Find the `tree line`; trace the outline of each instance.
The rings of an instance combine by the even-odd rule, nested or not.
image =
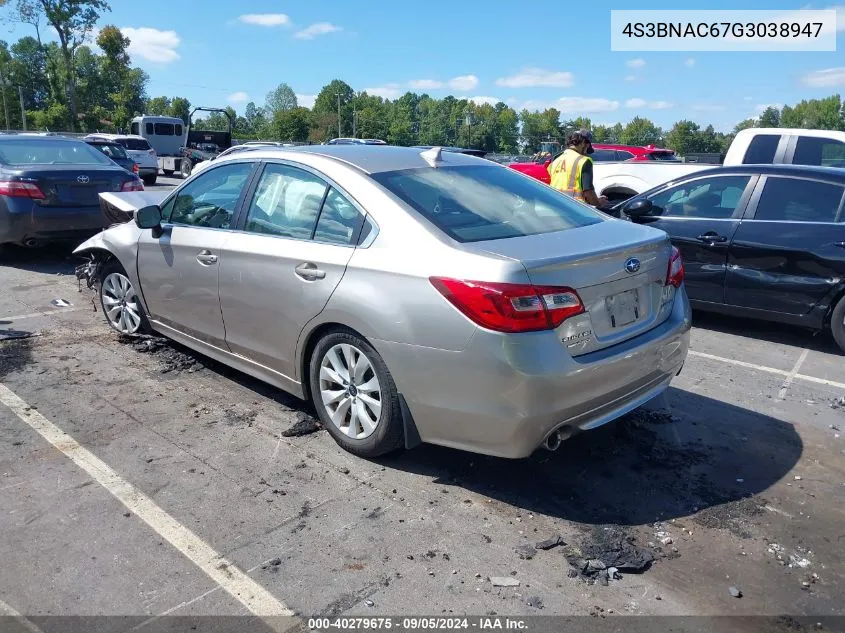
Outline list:
[[[845,105],[839,95],[802,101],[794,106],[768,107],[757,118],[742,120],[730,134],[685,119],[664,130],[647,118],[638,116],[623,124],[595,125],[586,117],[565,118],[555,107],[540,111],[516,110],[505,103],[479,103],[450,95],[443,98],[409,92],[392,100],[358,91],[337,78],[322,88],[310,108],[301,105],[291,87],[283,83],[267,95],[263,104],[247,103],[241,115],[229,106],[236,138],[320,143],[339,135],[381,139],[396,145],[455,145],[508,154],[537,152],[544,142],[554,141],[563,144],[571,130],[591,129],[596,143],[666,146],[680,152],[725,152],[736,132],[747,127],[801,127],[845,130]],[[33,32],[10,45],[0,40],[0,85],[6,128],[85,132],[98,131],[127,131],[132,117],[141,114],[163,114],[181,118],[188,124],[192,105],[186,97],[147,97],[147,73],[132,65],[128,51],[130,40],[113,25],[94,30],[102,15],[111,9],[105,0],[0,0],[0,6],[6,5],[4,18],[30,26]],[[221,130],[229,126],[226,115],[212,113],[192,123],[205,129]],[[51,27],[59,40],[45,42],[41,35]]]

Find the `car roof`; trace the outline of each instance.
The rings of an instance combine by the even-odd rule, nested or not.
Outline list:
[[[745,174],[750,173],[761,175],[770,175],[816,177],[828,180],[833,179],[845,182],[845,168],[822,166],[794,165],[790,164],[745,164],[741,165],[716,167],[694,172],[683,178],[717,175]]]
[[[86,136],[84,140],[93,139],[106,139],[110,140],[115,139],[127,138],[139,140],[147,140],[146,138],[140,135],[126,134],[100,133],[91,133]]]
[[[600,143],[592,143],[593,147],[597,149],[601,149],[627,151],[635,153],[644,154],[658,152],[674,152],[674,150],[652,146],[635,146],[618,144]]]
[[[357,144],[355,145],[317,145],[281,148],[271,147],[257,147],[249,153],[252,157],[267,158],[287,158],[297,161],[297,155],[305,154],[330,158],[353,166],[369,174],[409,169],[431,167],[422,154],[430,150],[408,147]],[[441,157],[443,166],[474,165],[485,165],[490,166],[491,162],[465,154],[443,150]],[[237,153],[229,155],[235,158]]]
[[[58,135],[19,134],[12,134],[8,135],[0,135],[0,142],[6,142],[15,139],[25,138],[27,142],[44,142],[49,141],[72,142],[82,142],[82,139],[81,139]]]

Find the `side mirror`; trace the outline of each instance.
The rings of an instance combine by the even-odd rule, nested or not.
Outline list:
[[[135,222],[138,227],[142,229],[155,229],[160,227],[162,218],[161,213],[161,209],[156,205],[150,205],[137,210],[135,214]]]
[[[641,198],[633,201],[625,206],[623,209],[625,214],[633,218],[637,218],[646,216],[653,210],[653,205],[651,201],[645,198]]]

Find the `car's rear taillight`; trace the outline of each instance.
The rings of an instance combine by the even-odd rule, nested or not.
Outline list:
[[[9,197],[28,198],[38,200],[45,199],[45,195],[37,185],[29,182],[11,181],[0,181],[0,195]]]
[[[138,174],[139,172],[139,168],[137,163],[133,163],[132,171],[134,174]]]
[[[576,291],[567,287],[554,287],[492,282],[467,281],[432,276],[429,281],[439,292],[466,316],[478,325],[497,332],[514,333],[554,329],[570,317],[584,312],[584,307]]]
[[[145,191],[142,182],[138,179],[134,179],[125,182],[121,185],[121,192],[141,191]]]
[[[670,285],[676,288],[680,287],[684,280],[684,268],[682,258],[679,250],[673,245],[670,260],[667,272],[666,285]]]

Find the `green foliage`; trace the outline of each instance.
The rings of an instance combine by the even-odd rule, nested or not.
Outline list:
[[[660,144],[662,137],[662,131],[653,122],[646,118],[638,117],[634,117],[622,130],[619,136],[619,143],[626,145],[642,146],[656,144]]]
[[[780,127],[780,111],[776,108],[772,106],[768,106],[763,112],[759,118],[759,127],[772,128]]]
[[[332,138],[336,135],[340,127],[340,136],[351,133],[353,110],[351,104],[355,96],[353,89],[343,81],[335,79],[325,86],[317,95],[313,109],[315,115],[315,123],[318,127],[318,135],[321,140]],[[338,99],[340,104],[340,126],[338,125]]]
[[[793,107],[784,106],[780,114],[780,127],[795,128],[845,130],[845,119],[840,95],[836,94],[823,99],[803,100]]]
[[[76,90],[76,82],[75,53],[92,31],[102,12],[111,10],[106,0],[18,0],[17,11],[20,21],[34,25],[40,42],[39,24],[43,18],[55,31],[59,40],[60,59],[64,62],[60,73],[63,79],[64,95],[69,106],[70,116],[69,122],[72,128],[76,127],[77,121],[86,118],[85,114],[81,117],[77,116],[78,108]],[[114,33],[109,33],[106,38],[109,45],[119,46],[119,42],[115,42]]]
[[[741,130],[751,128],[756,126],[757,120],[753,118],[748,118],[741,121],[734,127],[733,133],[735,134]]]
[[[276,113],[287,111],[297,107],[297,98],[292,88],[287,83],[282,83],[274,90],[269,92],[266,97],[265,110],[271,119]]]
[[[168,108],[165,113],[172,117],[180,117],[187,126],[190,122],[191,103],[187,98],[181,97],[173,97]]]
[[[303,142],[308,139],[311,123],[311,117],[312,113],[309,109],[302,107],[295,107],[290,109],[278,111],[274,114],[272,122],[273,133],[276,139],[282,141]]]

